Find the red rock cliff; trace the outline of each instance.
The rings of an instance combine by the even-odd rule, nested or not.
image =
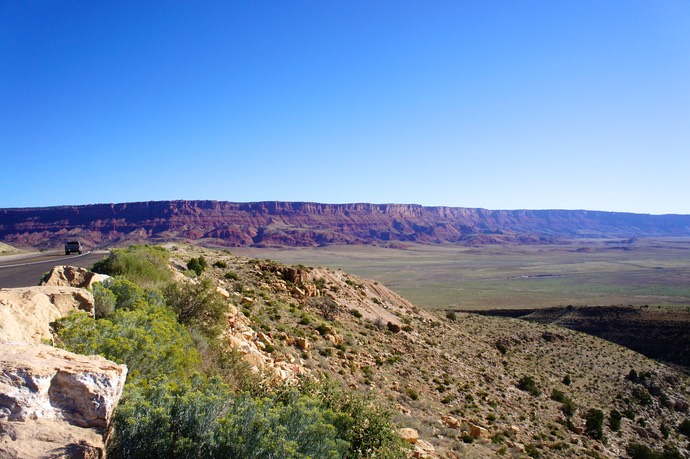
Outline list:
[[[606,212],[550,210],[491,210],[471,208],[437,207],[403,204],[326,204],[299,202],[270,202],[240,203],[217,201],[160,201],[150,202],[33,208],[0,209],[0,240],[16,246],[55,247],[70,238],[81,238],[91,247],[138,242],[209,238],[228,246],[254,245],[259,244],[297,246],[331,244],[357,244],[384,241],[446,242],[455,243],[484,243],[510,241],[529,242],[551,241],[556,238],[581,237],[690,236],[690,215],[652,215]]]

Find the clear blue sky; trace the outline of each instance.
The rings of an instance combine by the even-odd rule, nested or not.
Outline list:
[[[687,0],[443,1],[112,1],[4,0],[0,4],[0,208],[178,199],[401,203],[506,209],[576,209],[690,214],[690,4]]]

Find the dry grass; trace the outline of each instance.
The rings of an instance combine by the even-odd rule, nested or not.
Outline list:
[[[473,247],[445,245],[409,245],[404,248],[389,248],[370,246],[270,249],[237,248],[231,252],[241,255],[278,260],[282,262],[339,268],[380,282],[416,304],[434,310],[444,309],[475,310],[506,308],[535,308],[568,305],[690,305],[690,239],[667,239],[663,240],[636,240],[628,243],[594,240],[573,241],[562,245],[500,245]]]
[[[252,320],[252,327],[273,338],[272,357],[293,362],[315,373],[322,373],[360,391],[371,394],[396,413],[395,419],[401,426],[417,428],[424,439],[433,443],[440,454],[450,450],[462,457],[536,457],[549,458],[622,457],[628,442],[646,443],[658,449],[666,442],[685,451],[686,439],[674,431],[667,441],[658,438],[662,425],[675,426],[688,416],[688,379],[676,371],[622,347],[591,336],[553,326],[538,325],[517,320],[458,313],[453,320],[441,315],[435,316],[387,292],[380,283],[331,269],[299,268],[305,274],[304,285],[331,297],[340,307],[336,315],[327,320],[314,297],[304,298],[280,287],[286,283],[275,263],[232,256],[227,252],[185,247],[171,249],[182,261],[203,252],[210,265],[208,272],[220,286],[236,294],[236,307]],[[606,442],[595,441],[582,433],[585,412],[592,407],[609,414],[612,409],[629,413],[633,419],[624,419],[620,433],[605,427]],[[378,260],[377,270],[386,265],[401,267],[402,260],[427,260],[427,267],[438,269],[440,250],[457,256],[451,263],[469,263],[466,252],[444,248],[415,247],[398,253],[398,259]],[[462,429],[447,426],[443,421],[445,415],[486,428],[492,440],[464,443]],[[350,262],[364,267],[386,249],[376,248],[372,254],[357,248],[344,248]],[[625,378],[633,367],[639,374],[650,372],[648,381],[656,393],[643,403],[637,396],[648,388]],[[560,404],[549,397],[555,388],[572,400],[576,409],[569,426]],[[521,377],[532,376],[542,393],[536,397],[516,387]],[[307,349],[297,349],[294,337],[307,338],[313,344]],[[488,249],[478,249],[486,265],[492,261]],[[403,328],[397,331],[385,326],[388,319],[398,322]],[[511,254],[514,260],[527,261],[527,254]],[[241,303],[241,296],[252,298],[251,306]],[[417,268],[416,275],[425,279],[430,275]],[[535,247],[525,249],[530,254],[539,253]],[[562,381],[569,374],[571,385]],[[213,267],[220,260],[224,268]]]

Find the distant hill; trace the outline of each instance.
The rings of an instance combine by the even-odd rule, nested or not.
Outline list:
[[[360,244],[406,242],[478,244],[514,242],[525,243],[547,243],[572,238],[690,236],[690,215],[656,215],[579,210],[493,210],[452,207],[428,207],[406,204],[327,204],[296,202],[270,202],[240,203],[217,201],[185,201],[181,200],[90,205],[0,209],[0,241],[19,247],[51,248],[59,245],[69,238],[80,238],[90,247],[96,247],[132,243],[184,240],[205,241],[227,246],[314,246],[332,244]]]

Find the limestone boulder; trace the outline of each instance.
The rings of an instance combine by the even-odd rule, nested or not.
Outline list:
[[[404,441],[410,444],[415,444],[419,441],[419,436],[418,431],[412,428],[401,428],[398,432],[399,437]]]
[[[71,311],[82,310],[93,316],[94,312],[94,302],[93,295],[88,291],[82,288],[59,286],[43,286],[39,287],[11,288],[0,289],[0,339],[7,341],[14,341],[32,343],[40,343],[46,340],[52,340],[50,323],[66,315]]]
[[[13,343],[0,341],[0,457],[18,458],[67,457],[104,457],[103,437],[122,393],[127,373],[126,366],[113,363],[99,356],[85,356],[40,344]]]
[[[0,418],[0,458],[9,459],[67,458],[72,459],[101,459],[105,457],[105,449],[102,435],[92,429],[86,429],[70,425],[60,421],[38,419],[21,422],[6,422]]]
[[[434,446],[430,443],[424,440],[419,439],[414,445],[414,449],[412,457],[416,459],[431,459],[436,457],[435,450]]]
[[[490,435],[489,431],[485,428],[474,424],[470,424],[470,434],[472,438],[486,442],[490,441]]]
[[[110,276],[95,273],[81,267],[69,266],[54,266],[42,281],[40,285],[53,286],[64,286],[86,288],[90,288],[96,282],[102,282]]]

